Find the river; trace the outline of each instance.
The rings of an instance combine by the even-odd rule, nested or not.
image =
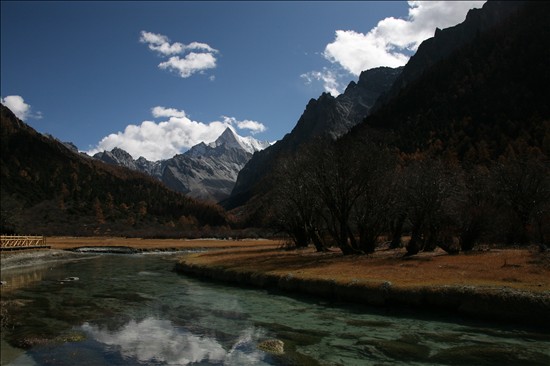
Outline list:
[[[518,328],[511,326],[452,319],[438,315],[427,316],[396,309],[383,309],[349,306],[254,289],[234,287],[193,279],[173,272],[174,256],[165,254],[103,255],[82,254],[81,260],[61,261],[16,271],[2,271],[2,280],[7,282],[2,291],[2,365],[313,365],[550,365],[550,331]],[[263,345],[270,340],[280,340],[284,346],[284,352],[270,350]]]

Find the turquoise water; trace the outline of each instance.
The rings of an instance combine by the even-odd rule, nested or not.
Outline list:
[[[100,255],[90,259],[53,265],[29,270],[25,286],[2,294],[2,364],[19,365],[331,365],[550,365],[550,332],[514,328],[490,324],[451,321],[443,317],[422,318],[401,311],[341,306],[307,298],[297,298],[255,289],[246,289],[199,281],[173,272],[173,256],[148,254],[144,255]],[[265,351],[262,342],[279,338],[284,344],[284,354]],[[17,283],[17,279],[4,274],[2,280]]]

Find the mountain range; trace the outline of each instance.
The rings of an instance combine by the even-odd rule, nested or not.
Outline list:
[[[338,98],[324,92],[319,98],[310,100],[293,130],[273,145],[242,138],[228,128],[215,142],[198,144],[186,152],[163,161],[152,162],[142,158],[135,160],[122,149],[97,154],[94,159],[75,152],[74,146],[40,135],[15,117],[8,109],[2,106],[1,166],[2,190],[2,228],[13,228],[26,233],[54,232],[67,233],[79,225],[86,233],[109,229],[122,234],[126,229],[150,231],[151,227],[174,230],[182,227],[223,226],[228,221],[219,207],[198,202],[181,194],[217,202],[240,218],[250,220],[241,225],[257,224],[261,219],[261,212],[268,210],[262,200],[274,187],[273,172],[276,166],[311,143],[326,146],[334,141],[368,141],[387,146],[401,158],[422,154],[443,156],[464,166],[485,166],[513,153],[533,152],[547,160],[550,155],[550,70],[547,65],[550,55],[550,2],[513,2],[489,1],[480,9],[471,10],[462,24],[435,32],[434,37],[423,42],[405,66],[397,69],[384,67],[363,71],[357,82],[352,81]]]
[[[94,158],[110,164],[121,166],[148,174],[156,178],[172,189],[194,198],[217,202],[228,197],[232,190],[239,172],[250,159],[254,153],[270,146],[269,142],[256,140],[252,137],[240,137],[232,128],[227,127],[221,135],[213,142],[207,144],[202,142],[194,146],[183,154],[179,154],[169,159],[153,162],[141,157],[136,160],[127,152],[119,148],[94,154]]]

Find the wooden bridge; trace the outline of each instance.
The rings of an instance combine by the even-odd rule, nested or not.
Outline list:
[[[35,249],[50,248],[50,246],[46,245],[46,238],[43,236],[22,236],[0,235],[0,251],[11,250],[31,249]]]

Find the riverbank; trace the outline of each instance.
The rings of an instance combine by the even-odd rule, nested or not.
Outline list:
[[[45,240],[47,244],[51,249],[68,250],[83,247],[113,247],[117,246],[133,248],[138,251],[170,251],[193,250],[206,250],[232,248],[273,246],[275,241],[264,239],[250,239],[236,240],[230,239],[226,240],[214,239],[150,239],[132,238],[110,237],[49,237]]]
[[[2,280],[1,292],[6,292],[25,286],[29,283],[35,282],[41,279],[40,273],[43,268],[47,268],[63,262],[89,259],[101,253],[135,254],[140,253],[163,253],[168,254],[189,251],[202,251],[229,248],[244,248],[251,247],[258,248],[275,246],[274,241],[262,239],[230,240],[204,239],[193,240],[179,239],[151,239],[108,237],[48,237],[45,244],[52,249],[41,248],[0,251],[0,269]]]
[[[176,265],[176,271],[183,274],[241,285],[248,285],[322,297],[327,299],[376,306],[401,306],[417,308],[423,311],[441,311],[462,316],[480,318],[493,321],[516,322],[540,327],[550,326],[550,260],[549,255],[523,249],[501,249],[450,256],[440,250],[405,258],[403,250],[381,250],[370,256],[342,256],[339,252],[317,253],[312,250],[285,251],[273,246],[260,248],[237,248],[189,254],[182,257]]]

